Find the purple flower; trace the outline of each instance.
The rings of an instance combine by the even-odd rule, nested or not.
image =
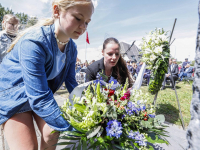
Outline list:
[[[122,133],[122,128],[123,130],[121,122],[119,122],[116,120],[111,120],[107,123],[106,132],[107,132],[107,136],[119,138],[120,137]]]

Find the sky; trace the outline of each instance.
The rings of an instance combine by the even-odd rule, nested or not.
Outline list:
[[[175,18],[177,18],[175,28],[173,34],[172,41],[175,40],[171,45],[171,55],[179,61],[184,61],[185,58],[189,58],[189,62],[195,59],[195,54],[196,41],[198,22],[199,22],[198,15],[198,0],[128,0],[93,0],[93,4],[95,5],[95,10],[92,16],[92,21],[90,22],[87,30],[88,32],[90,44],[86,44],[86,37],[84,33],[79,39],[74,41],[77,45],[78,54],[78,58],[84,61],[86,57],[88,61],[101,59],[102,55],[101,51],[104,40],[109,37],[113,37],[117,38],[121,42],[125,42],[129,44],[136,40],[135,44],[140,48],[140,43],[143,37],[152,30],[156,28],[162,28],[166,31],[171,31],[174,23]],[[23,12],[31,16],[35,16],[39,18],[46,18],[52,16],[51,9],[51,0],[1,0],[1,5],[11,9],[15,12]]]

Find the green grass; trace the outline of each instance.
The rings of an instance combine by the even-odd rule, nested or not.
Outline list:
[[[173,89],[172,91],[170,86],[166,86],[166,89],[163,90],[158,92],[158,94],[156,102],[157,105],[156,114],[163,114],[165,117],[166,121],[180,126],[181,125],[181,121],[179,111],[178,105],[175,92]],[[190,121],[191,116],[190,115],[190,107],[192,96],[192,83],[188,84],[190,83],[178,82],[180,83],[176,84],[176,89],[181,109],[183,119],[185,126],[186,127],[187,127]],[[144,92],[148,92],[148,90],[147,86],[142,86],[141,89]],[[153,102],[155,95],[153,95],[149,94]]]
[[[157,103],[157,107],[156,114],[163,114],[165,117],[167,122],[169,122],[180,126],[181,124],[181,122],[179,112],[178,105],[176,97],[175,92],[173,89],[172,91],[170,86],[166,86],[166,89],[159,91],[156,103]],[[192,83],[182,82],[178,82],[180,83],[176,84],[176,89],[180,105],[183,118],[185,125],[185,127],[187,127],[189,123],[191,117],[190,114],[190,107],[192,96]],[[68,98],[69,94],[67,90],[66,89],[64,90],[58,90],[56,93],[63,97]],[[144,93],[148,92],[148,90],[147,86],[142,86],[141,89]],[[150,98],[151,96],[152,101],[151,104],[153,102],[154,98],[155,95],[151,95],[149,92]]]

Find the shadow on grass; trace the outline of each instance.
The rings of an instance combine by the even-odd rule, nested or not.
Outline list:
[[[165,88],[172,88],[172,86],[168,85],[166,85]],[[176,89],[180,89],[181,87],[176,85],[176,87],[175,85]]]
[[[63,94],[67,94],[68,92],[68,90],[66,89],[62,90],[58,90],[56,93],[59,95]]]
[[[166,117],[165,118],[166,121],[174,124],[176,122],[180,119],[179,116],[179,110],[172,105],[170,104],[157,104],[156,113],[157,114],[162,114]]]

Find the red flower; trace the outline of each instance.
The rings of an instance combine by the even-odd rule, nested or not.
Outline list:
[[[145,112],[144,117],[148,116],[147,115],[147,112]]]
[[[123,96],[119,99],[123,101],[127,98],[124,96]]]
[[[103,90],[107,91],[109,89],[106,88]]]
[[[127,97],[127,100],[130,96],[130,92],[129,91],[123,95],[126,97]]]
[[[108,97],[112,96],[113,94],[114,96],[114,90],[109,89],[109,92]]]

